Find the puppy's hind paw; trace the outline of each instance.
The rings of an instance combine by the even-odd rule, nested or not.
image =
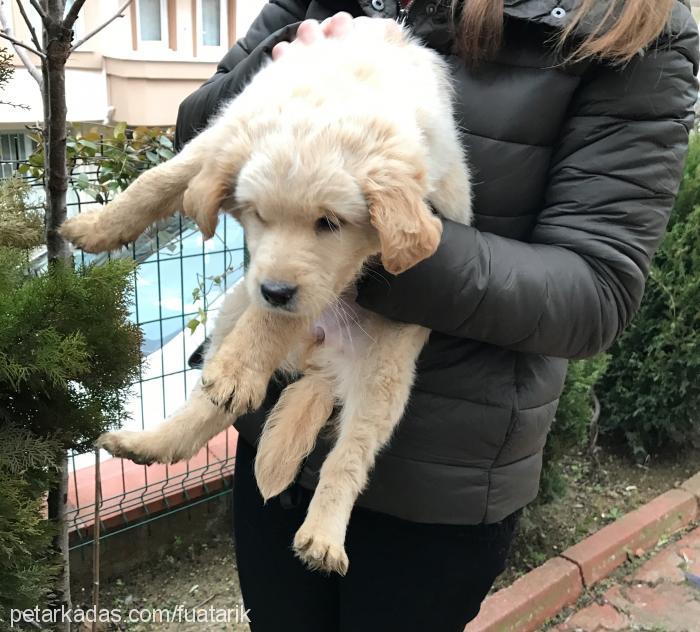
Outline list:
[[[60,228],[60,234],[77,247],[87,252],[98,253],[117,249],[126,243],[119,231],[111,231],[110,222],[106,220],[103,213],[99,211],[89,211],[76,216],[65,221]]]
[[[305,524],[302,525],[295,535],[293,547],[297,556],[310,570],[319,570],[326,573],[335,572],[343,576],[348,572],[349,561],[342,542],[322,532],[316,532]]]
[[[158,441],[150,432],[135,432],[122,430],[115,432],[105,433],[100,436],[95,443],[96,447],[104,449],[114,457],[127,459],[141,465],[149,465],[156,463],[171,464],[189,458],[189,454],[180,453]]]

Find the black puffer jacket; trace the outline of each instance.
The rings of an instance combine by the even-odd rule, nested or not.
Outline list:
[[[639,305],[653,252],[662,238],[680,178],[697,92],[698,34],[689,9],[677,0],[668,29],[660,44],[621,69],[597,62],[564,67],[549,45],[553,31],[565,25],[578,0],[505,0],[505,41],[500,55],[472,70],[450,53],[449,0],[415,0],[408,19],[417,36],[447,56],[453,68],[458,113],[473,172],[476,226],[467,227],[446,222],[442,242],[436,255],[404,274],[385,284],[367,279],[360,291],[360,303],[388,317],[430,327],[434,332],[420,359],[418,377],[407,412],[391,443],[379,459],[359,504],[414,521],[468,524],[497,521],[531,501],[537,493],[543,446],[556,409],[569,358],[592,356],[610,345],[632,318]],[[289,39],[302,18],[322,19],[339,10],[393,19],[397,12],[397,0],[274,0],[265,7],[247,35],[224,58],[216,75],[181,105],[177,131],[181,144],[206,124],[221,102],[237,94],[280,39]],[[327,446],[321,443],[305,465],[300,482],[313,486]],[[265,415],[261,412],[243,418],[236,424],[245,440],[255,442]],[[278,390],[271,386],[269,405]]]

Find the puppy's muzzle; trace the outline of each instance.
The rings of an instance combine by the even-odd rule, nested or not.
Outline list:
[[[261,283],[260,288],[261,293],[266,302],[273,307],[289,309],[290,306],[297,292],[298,286],[282,282],[268,281]]]

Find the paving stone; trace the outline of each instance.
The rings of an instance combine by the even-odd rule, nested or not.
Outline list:
[[[609,604],[600,605],[598,604],[593,604],[576,613],[563,624],[557,628],[557,632],[588,632],[621,631],[629,629],[629,618],[623,613],[619,612],[616,608]]]
[[[686,584],[677,584],[663,582],[654,587],[642,584],[623,587],[617,586],[605,593],[605,600],[620,611],[625,613],[629,618],[630,629],[645,629],[662,630],[666,632],[697,632],[700,628],[700,592]]]
[[[662,581],[677,583],[685,582],[685,576],[681,567],[684,561],[675,548],[671,550],[665,551],[652,558],[641,567],[631,578],[632,582],[641,583],[657,584]]]
[[[653,557],[642,566],[632,577],[632,582],[641,582],[656,584],[662,581],[674,583],[681,583],[686,581],[685,576],[686,571],[700,576],[700,529],[696,529],[673,545]]]

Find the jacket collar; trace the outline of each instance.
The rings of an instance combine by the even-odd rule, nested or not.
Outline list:
[[[566,26],[580,3],[580,0],[504,0],[504,12],[507,17],[540,23],[555,28],[562,28]],[[359,5],[366,15],[377,17],[397,18],[399,0],[358,0]],[[450,10],[451,0],[414,0],[416,4],[416,9],[425,13],[430,5],[435,21],[445,22]],[[669,26],[670,33],[678,33],[687,22],[689,17],[692,19],[689,7],[689,0],[677,0],[674,8]],[[598,23],[595,17],[578,25],[577,33],[583,37],[591,33]],[[602,0],[599,4],[601,12],[605,10],[605,4]]]

